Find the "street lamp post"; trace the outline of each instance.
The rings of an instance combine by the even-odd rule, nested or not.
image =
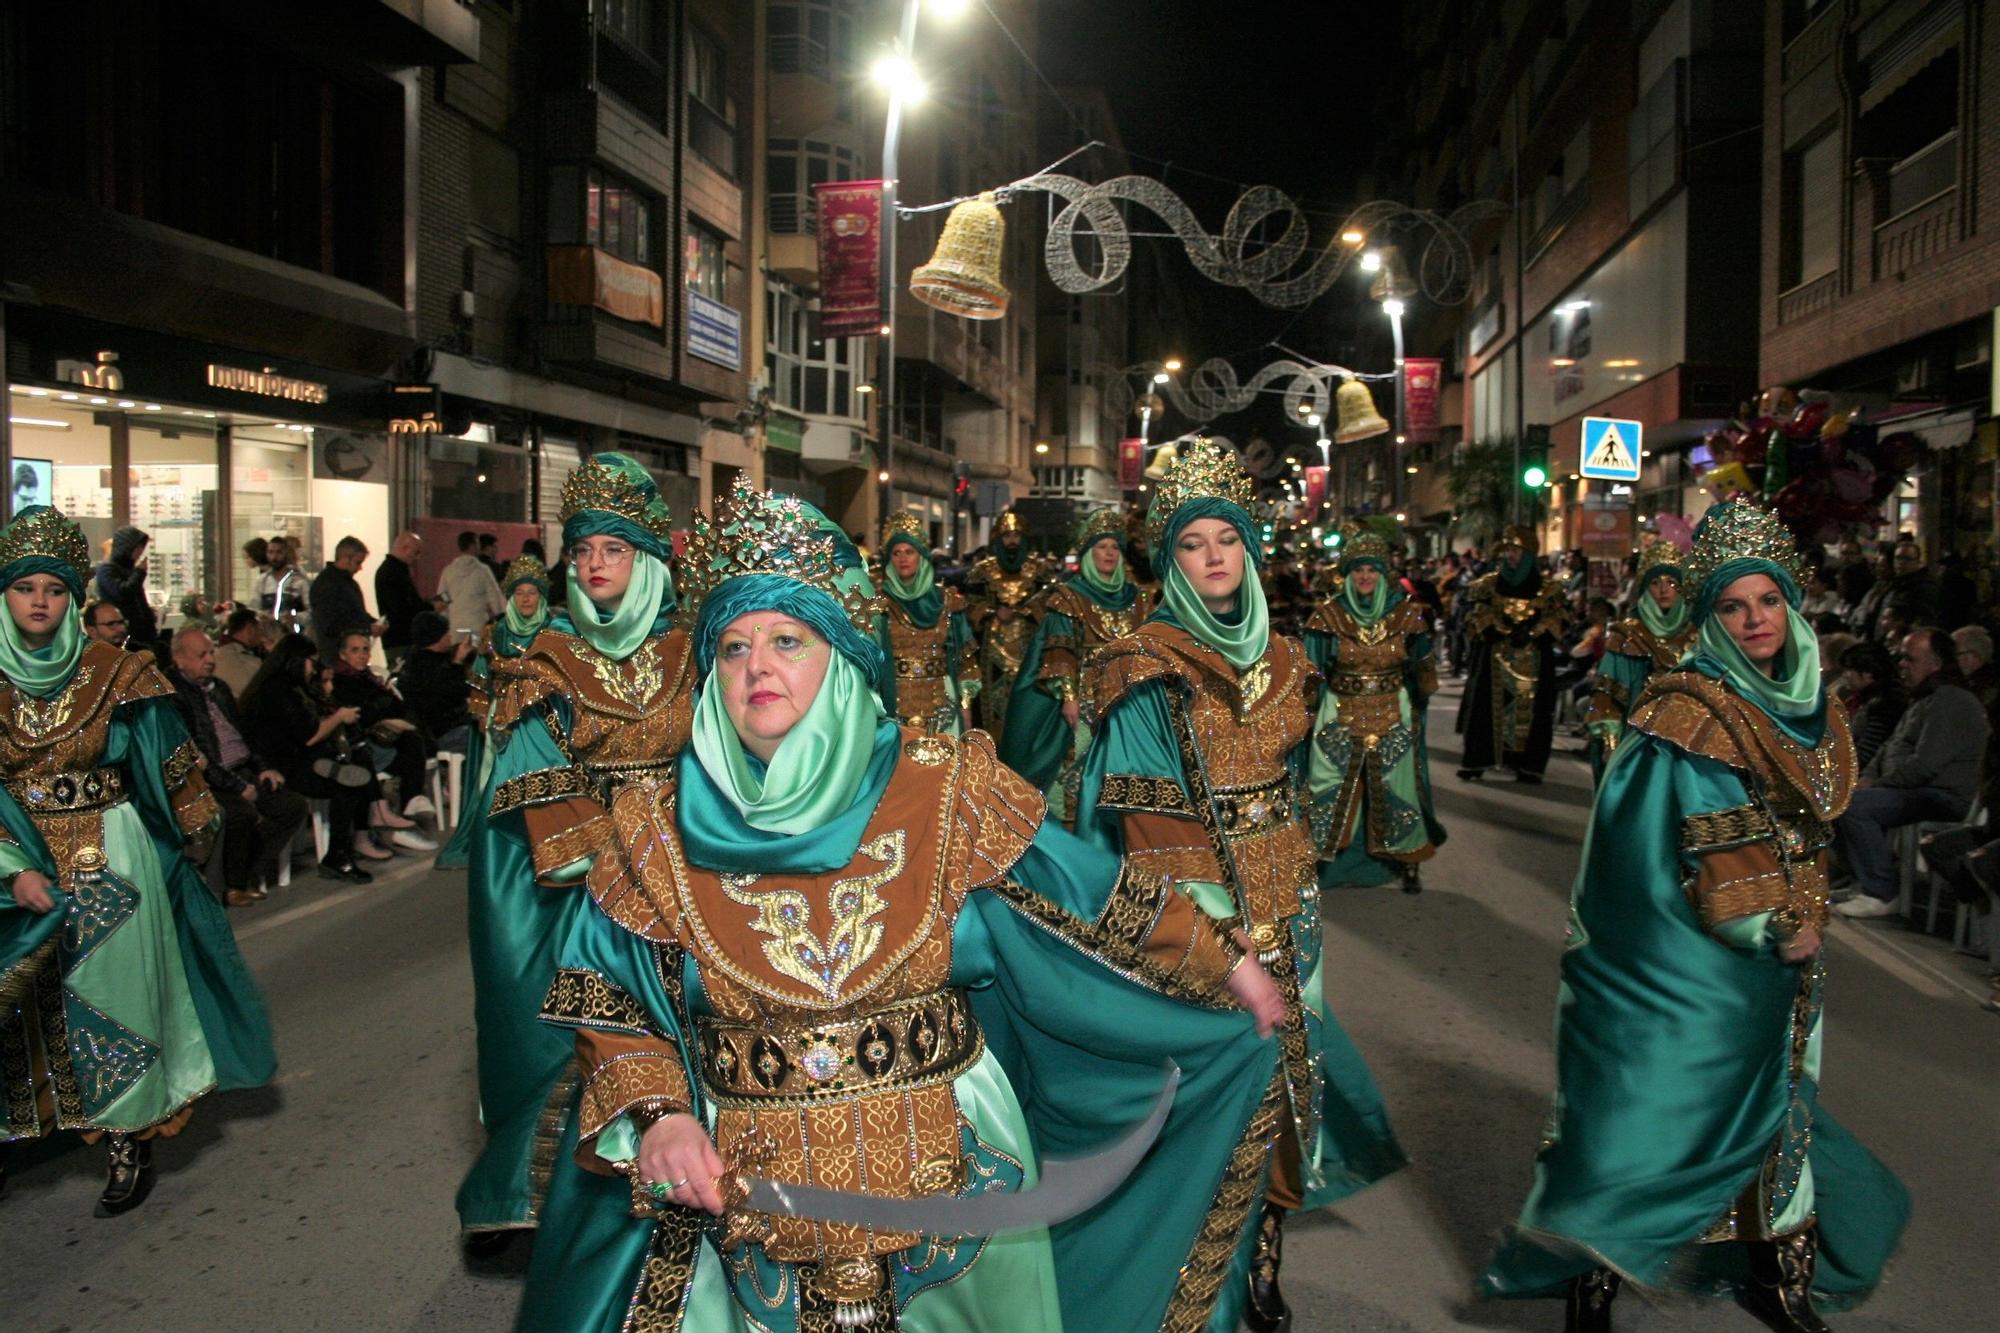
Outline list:
[[[914,90],[914,44],[921,0],[905,0],[900,20],[897,55],[907,68],[890,86],[882,152],[883,192],[881,217],[883,262],[880,338],[878,348],[878,373],[881,383],[878,408],[882,438],[877,525],[887,520],[892,508],[895,413],[898,389],[895,362],[895,306],[897,287],[896,209],[898,190],[898,154],[901,123],[907,95]]]
[[[1404,301],[1392,296],[1382,302],[1383,310],[1390,319],[1393,343],[1394,387],[1394,417],[1389,450],[1390,460],[1392,508],[1400,508],[1402,502],[1401,459],[1395,448],[1405,440],[1405,363],[1402,318],[1405,312]]]

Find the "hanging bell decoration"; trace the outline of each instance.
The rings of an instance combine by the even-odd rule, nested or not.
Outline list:
[[[1388,245],[1378,248],[1380,265],[1369,289],[1370,299],[1379,302],[1389,299],[1408,301],[1420,291],[1408,269],[1397,246]]]
[[[1168,441],[1159,448],[1153,459],[1143,470],[1143,475],[1148,481],[1157,482],[1164,480],[1170,467],[1177,461],[1178,449],[1176,441]]]
[[[1333,437],[1337,443],[1348,444],[1387,433],[1391,428],[1390,423],[1379,415],[1368,387],[1356,378],[1346,378],[1336,392],[1337,428]]]
[[[910,287],[911,295],[932,307],[969,319],[990,320],[1004,318],[1011,298],[1000,277],[1004,245],[1004,222],[993,192],[985,192],[952,208],[931,261],[913,271]]]

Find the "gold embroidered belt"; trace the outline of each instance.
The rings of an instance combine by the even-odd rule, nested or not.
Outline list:
[[[895,671],[898,679],[918,679],[941,678],[946,674],[941,658],[913,659],[899,656],[895,662]]]
[[[1378,672],[1338,671],[1329,677],[1327,683],[1329,690],[1339,695],[1383,694],[1393,692],[1401,688],[1404,682],[1403,674],[1399,669]]]
[[[774,1104],[800,1105],[944,1083],[973,1066],[984,1050],[983,1034],[962,990],[945,990],[910,998],[857,1018],[790,1028],[765,1028],[708,1020],[698,1020],[703,1081],[719,1107],[766,1110]]]
[[[114,768],[98,768],[84,771],[10,778],[5,781],[7,789],[28,813],[83,812],[107,808],[126,798],[126,784],[121,770]]]
[[[1255,787],[1214,791],[1212,795],[1220,828],[1225,836],[1243,836],[1288,822],[1295,813],[1295,794],[1289,775]]]

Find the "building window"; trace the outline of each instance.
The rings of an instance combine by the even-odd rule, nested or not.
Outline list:
[[[852,149],[826,142],[772,137],[767,156],[768,180],[769,229],[775,235],[816,235],[816,219],[813,209],[813,187],[823,183],[858,179],[861,168],[859,155]]]
[[[771,71],[780,74],[810,74],[825,78],[832,72],[846,72],[852,61],[855,0],[771,0],[767,12]]]
[[[589,244],[627,262],[650,268],[656,261],[652,243],[658,232],[658,199],[612,174],[594,166],[561,165],[551,168],[550,199],[550,241],[555,244]]]
[[[1680,96],[1682,64],[1677,59],[1658,78],[1635,107],[1628,123],[1628,164],[1629,216],[1637,218],[1674,188],[1679,179],[1679,132],[1682,115]]]
[[[653,0],[599,0],[596,10],[597,26],[642,52],[651,50],[652,18]]]
[[[865,371],[865,340],[858,338],[817,339],[813,337],[803,293],[789,284],[774,280],[767,283],[766,365],[775,404],[798,412],[861,424],[864,408],[857,390]]]
[[[1838,262],[1842,178],[1839,129],[1833,127],[1799,151],[1787,154],[1783,201],[1780,288],[1791,289],[1834,271]]]
[[[687,227],[685,254],[685,285],[687,289],[719,302],[727,303],[727,271],[724,242],[719,234],[691,218]]]
[[[728,90],[728,55],[723,45],[697,27],[689,31],[687,56],[688,118],[688,144],[711,165],[733,177],[735,173],[735,104]]]

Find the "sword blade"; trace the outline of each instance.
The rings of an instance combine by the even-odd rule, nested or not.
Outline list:
[[[1171,1110],[1182,1074],[1171,1060],[1165,1064],[1163,1085],[1146,1116],[1116,1141],[1099,1152],[1076,1158],[1045,1158],[1037,1185],[1025,1191],[921,1198],[900,1198],[778,1182],[747,1176],[748,1207],[767,1213],[863,1227],[933,1236],[983,1236],[1053,1224],[1086,1211],[1113,1193],[1129,1176],[1157,1139]]]

